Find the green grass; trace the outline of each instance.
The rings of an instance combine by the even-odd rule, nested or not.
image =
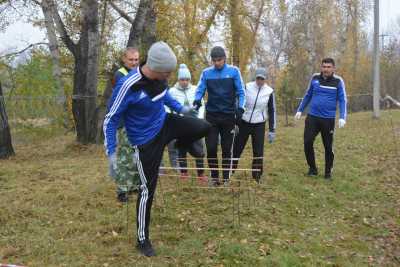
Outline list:
[[[232,191],[221,189],[212,190],[195,188],[194,184],[178,182],[175,177],[161,177],[152,211],[151,234],[158,256],[150,259],[139,256],[135,249],[135,200],[126,207],[116,202],[115,186],[107,177],[107,165],[102,146],[82,146],[75,144],[73,135],[50,137],[37,141],[40,134],[34,133],[36,141],[16,143],[16,157],[0,162],[0,263],[22,264],[28,266],[392,266],[400,266],[400,111],[383,112],[381,120],[372,120],[369,113],[351,114],[345,129],[337,129],[335,136],[335,165],[333,182],[327,182],[321,177],[311,178],[304,175],[307,169],[303,152],[302,137],[304,120],[291,127],[279,127],[275,144],[265,144],[265,182],[260,186],[246,180],[247,173],[236,173],[234,179],[241,179],[240,200],[240,226],[233,226]],[[323,147],[318,136],[316,149],[319,168],[323,173]],[[249,167],[251,163],[241,160],[241,167]],[[249,146],[245,152],[247,158],[250,153]]]

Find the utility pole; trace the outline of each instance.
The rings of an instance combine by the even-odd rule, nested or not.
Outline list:
[[[379,55],[379,0],[374,0],[374,44],[373,67],[373,118],[379,118],[380,116],[380,77],[379,62],[380,64]]]

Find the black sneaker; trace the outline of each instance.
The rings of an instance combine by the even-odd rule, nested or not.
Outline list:
[[[325,173],[324,178],[327,180],[332,180],[332,176],[330,172],[329,173]]]
[[[142,255],[149,257],[156,256],[156,254],[154,250],[150,241],[146,239],[146,240],[137,243],[137,248]]]
[[[318,173],[317,169],[310,168],[307,174],[309,176],[317,176],[318,174]]]
[[[219,179],[217,178],[213,178],[209,179],[209,186],[214,187],[218,187],[220,184]]]
[[[259,185],[261,182],[261,175],[257,175],[253,176],[253,178]]]
[[[230,185],[230,180],[228,179],[224,179],[223,185],[225,186],[223,187],[229,187]]]
[[[128,202],[128,194],[125,192],[117,192],[117,200],[122,203],[124,203]]]

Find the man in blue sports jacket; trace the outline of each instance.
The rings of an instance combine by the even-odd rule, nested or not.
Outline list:
[[[105,145],[110,167],[110,173],[115,172],[116,166],[116,133],[120,120],[123,119],[129,141],[133,147],[137,166],[141,182],[137,202],[137,228],[138,242],[137,247],[144,256],[154,256],[155,254],[149,238],[149,227],[152,202],[156,188],[160,164],[164,148],[171,140],[177,139],[177,147],[186,147],[207,134],[210,126],[206,121],[189,116],[183,116],[175,114],[166,114],[164,104],[177,113],[190,115],[195,111],[190,108],[184,107],[169,95],[167,80],[176,67],[177,59],[170,47],[165,42],[157,42],[150,47],[145,64],[130,71],[128,75],[120,79],[114,89],[109,105],[109,110],[104,121]]]
[[[211,171],[212,185],[216,186],[219,185],[219,174],[218,169],[217,149],[219,135],[221,138],[222,158],[222,166],[227,169],[231,161],[231,150],[234,133],[233,128],[240,122],[244,112],[245,100],[245,95],[244,86],[240,71],[237,67],[226,64],[226,55],[224,49],[219,46],[215,46],[211,51],[211,57],[213,65],[203,70],[198,85],[193,106],[197,107],[201,107],[201,100],[207,90],[208,96],[208,100],[206,106],[206,119],[212,126],[210,131],[206,138],[207,155],[209,167],[215,169]],[[224,169],[223,174],[224,184],[229,185],[229,171]]]
[[[321,132],[322,139],[325,150],[325,178],[330,180],[332,176],[331,172],[333,167],[334,155],[332,147],[333,141],[337,103],[339,103],[340,116],[338,124],[339,128],[343,128],[346,122],[347,111],[346,107],[347,101],[344,81],[341,77],[334,74],[335,68],[335,61],[331,58],[326,58],[322,60],[321,73],[317,73],[312,76],[308,88],[295,116],[296,119],[300,119],[302,113],[307,106],[310,105],[307,117],[305,121],[304,138],[304,151],[309,168],[308,175],[313,176],[318,175],[315,159],[313,144],[316,136]]]

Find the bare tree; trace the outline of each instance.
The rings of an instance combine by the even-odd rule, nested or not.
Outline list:
[[[4,159],[14,155],[14,150],[12,144],[11,135],[6,111],[5,106],[1,83],[0,84],[0,159]]]
[[[44,0],[42,2],[34,1],[36,3],[41,7],[44,17],[44,22],[46,29],[48,39],[49,43],[49,48],[53,64],[52,68],[53,72],[53,76],[55,80],[58,97],[59,104],[64,105],[64,107],[66,102],[65,97],[64,87],[62,79],[62,74],[60,62],[60,56],[59,47],[56,34],[56,30],[54,24],[51,7],[49,5],[48,1]]]
[[[79,39],[76,44],[71,38],[57,9],[56,3],[52,0],[44,0],[42,1],[50,11],[58,32],[62,40],[74,58],[73,96],[72,97],[72,109],[76,127],[77,137],[77,141],[84,144],[89,143],[94,143],[96,139],[97,126],[97,106],[96,101],[97,97],[98,73],[99,35],[98,4],[98,0],[86,0],[80,2],[81,13],[80,34]]]

